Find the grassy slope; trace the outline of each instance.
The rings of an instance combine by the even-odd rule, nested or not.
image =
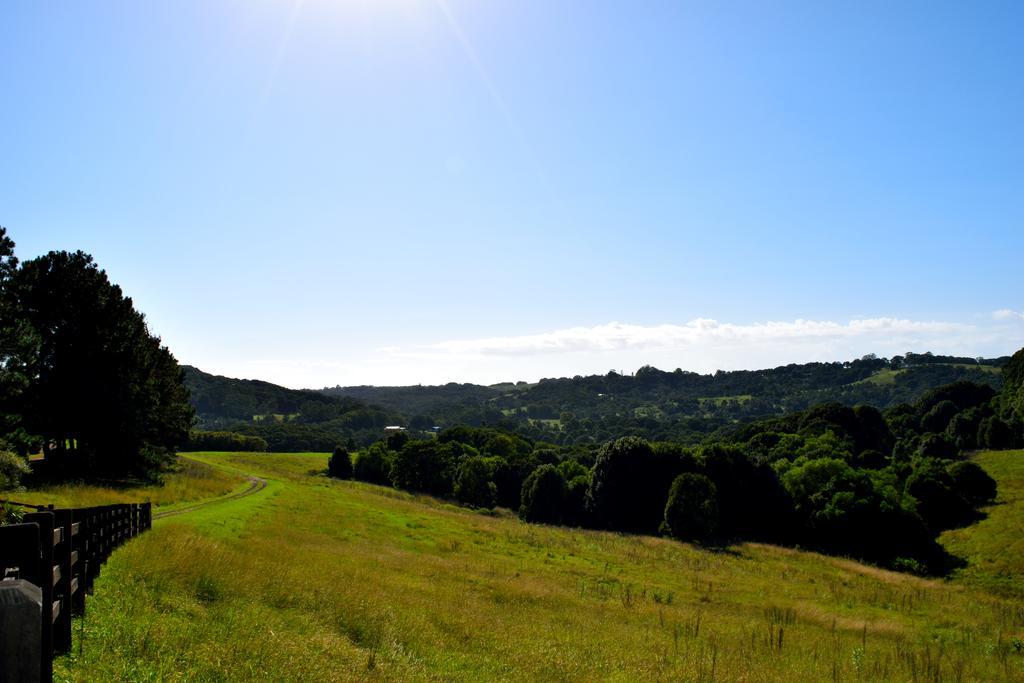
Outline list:
[[[366,678],[429,680],[518,679],[522,680],[665,679],[700,680],[1016,680],[1024,676],[1024,657],[1009,646],[1010,634],[1024,632],[1024,611],[1019,600],[994,597],[975,588],[885,572],[844,560],[766,546],[746,545],[716,554],[666,540],[526,525],[506,516],[486,516],[431,500],[357,483],[332,481],[310,473],[325,467],[327,455],[203,454],[198,458],[268,478],[270,486],[260,493],[165,520],[117,552],[106,566],[89,603],[84,653],[57,661],[58,676],[71,679],[312,680]]]
[[[945,532],[939,541],[952,553],[967,560],[969,564],[955,575],[957,579],[998,594],[1024,600],[1024,451],[981,452],[974,459],[998,482],[998,495],[996,504],[988,508],[986,518],[969,527]]]
[[[167,510],[203,499],[216,497],[247,487],[247,480],[239,474],[180,456],[175,471],[166,475],[163,486],[133,486],[122,488],[65,484],[37,489],[10,495],[20,502],[40,505],[53,504],[57,507],[81,507],[111,504],[121,502],[152,502],[155,508]]]

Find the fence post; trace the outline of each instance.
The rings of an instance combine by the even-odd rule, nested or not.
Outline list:
[[[39,636],[42,630],[43,616],[41,591],[37,586],[23,579],[0,582],[0,672],[4,681],[36,681],[49,680],[42,677],[41,667],[48,661],[43,655]]]
[[[55,527],[61,530],[59,544],[55,534],[54,563],[59,569],[59,577],[54,584],[54,599],[60,603],[59,613],[54,623],[54,650],[58,653],[70,652],[72,635],[71,602],[74,569],[73,564],[74,556],[72,545],[72,513],[70,509],[59,509],[53,511],[55,519]]]
[[[87,584],[88,564],[88,522],[89,508],[71,510],[72,561],[73,573],[70,604],[72,613],[80,616],[84,610],[84,597]]]
[[[53,623],[60,611],[60,603],[54,599],[54,586],[59,576],[60,568],[54,562],[54,543],[59,527],[55,527],[55,517],[52,511],[30,513],[23,516],[24,521],[38,524],[40,540],[40,561],[33,577],[27,579],[41,588],[42,612],[40,642],[40,653],[41,657],[40,676],[43,681],[52,680],[52,661],[54,653],[54,634]]]

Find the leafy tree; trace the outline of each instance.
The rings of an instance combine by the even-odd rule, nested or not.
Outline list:
[[[718,530],[722,537],[767,540],[785,540],[784,535],[790,526],[791,503],[773,468],[766,464],[758,464],[746,457],[742,449],[724,444],[713,444],[701,448],[699,458],[705,475],[714,483],[717,493],[719,519]]]
[[[493,466],[496,459],[479,456],[472,456],[462,459],[456,470],[453,490],[455,498],[464,504],[479,508],[493,508],[496,502],[497,494],[497,488],[492,479]]]
[[[587,510],[594,522],[600,527],[633,532],[655,533],[663,516],[664,504],[672,479],[682,471],[682,465],[676,453],[657,453],[648,441],[635,437],[624,437],[603,445],[597,455],[587,496]]]
[[[328,475],[334,478],[345,479],[351,479],[353,476],[353,465],[349,454],[347,450],[340,446],[336,446],[328,462]]]
[[[916,404],[918,411],[922,416],[933,410],[936,405],[945,401],[951,401],[958,410],[965,410],[988,403],[997,393],[990,385],[961,380],[933,388],[923,394]]]
[[[873,450],[884,453],[891,452],[895,439],[882,413],[873,406],[860,404],[854,407],[854,414],[856,422],[856,428],[853,435],[855,451],[858,455],[865,450]]]
[[[836,458],[851,462],[853,458],[853,450],[851,442],[840,438],[831,430],[827,430],[820,435],[806,437],[803,445],[796,451],[796,456],[808,459],[829,458]]]
[[[33,446],[31,436],[25,431],[23,423],[24,406],[23,395],[29,387],[32,372],[31,365],[38,352],[39,337],[18,310],[16,298],[12,290],[13,279],[17,273],[18,260],[14,252],[15,244],[6,233],[6,229],[0,226],[0,437],[7,446],[19,450],[23,454]]]
[[[967,520],[970,513],[970,505],[957,489],[955,482],[941,461],[931,458],[926,458],[917,462],[906,482],[906,492],[916,500],[917,511],[934,533],[957,525]]]
[[[388,449],[396,452],[401,451],[410,439],[408,433],[404,431],[397,431],[388,435],[386,441]]]
[[[973,408],[954,415],[947,425],[946,435],[961,451],[975,448],[977,444],[977,435],[981,418],[978,410]]]
[[[929,458],[952,459],[956,458],[959,452],[955,444],[944,434],[935,434],[929,433],[923,435],[918,443],[918,455],[922,458]]]
[[[924,414],[921,420],[921,429],[925,432],[932,432],[936,433],[945,432],[951,420],[960,411],[956,404],[949,400],[943,400],[936,403],[928,412]]]
[[[798,517],[804,526],[801,536],[802,542],[829,552],[840,552],[875,561],[891,562],[898,557],[917,557],[927,560],[931,549],[929,535],[919,517],[904,508],[893,476],[884,472],[858,471],[842,460],[824,458],[816,460],[797,460],[782,473],[782,481],[794,501]]]
[[[463,454],[476,454],[475,449],[456,443],[442,443],[431,441],[410,441],[395,455],[391,470],[391,479],[394,486],[408,491],[421,492],[441,497],[448,497],[452,495],[455,470]]]
[[[529,522],[552,524],[557,524],[561,522],[566,489],[565,481],[554,466],[547,464],[539,467],[530,474],[524,482],[521,497],[521,505],[519,509],[520,518]]]
[[[172,460],[175,449],[187,440],[194,415],[180,369],[171,352],[148,332],[143,315],[135,310],[131,301],[85,253],[53,252],[22,264],[5,287],[5,304],[32,329],[38,341],[27,363],[30,381],[21,396],[25,428],[58,445],[47,457],[65,474],[112,476],[151,476]],[[78,445],[73,455],[64,446],[70,442]]]
[[[1002,370],[1002,374],[1004,382],[1004,387],[1001,400],[1003,405],[1008,412],[1014,412],[1019,418],[1024,419],[1024,347],[1013,354]]]
[[[579,527],[587,525],[586,496],[591,483],[590,473],[588,470],[585,474],[578,474],[567,482],[563,507],[563,515],[562,524]]]
[[[590,469],[585,466],[575,459],[567,458],[559,462],[556,467],[568,483],[581,476],[589,479],[590,473]]]
[[[712,538],[717,531],[718,519],[717,489],[710,479],[702,474],[685,473],[678,476],[671,485],[664,513],[663,532],[677,539],[705,542]]]
[[[353,464],[353,475],[355,479],[375,484],[386,485],[391,483],[391,473],[393,458],[393,454],[388,451],[385,444],[379,442],[372,445],[357,455]]]
[[[991,416],[986,418],[980,423],[977,441],[979,446],[995,450],[1012,448],[1015,444],[1015,436],[1011,427],[1000,416]]]

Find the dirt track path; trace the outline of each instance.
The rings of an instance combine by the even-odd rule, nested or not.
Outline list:
[[[209,505],[219,504],[226,501],[244,497],[254,494],[264,489],[267,485],[267,481],[259,477],[247,475],[250,484],[247,489],[216,498],[205,500],[189,506],[173,510],[161,512],[157,512],[152,515],[153,520],[184,514]]]

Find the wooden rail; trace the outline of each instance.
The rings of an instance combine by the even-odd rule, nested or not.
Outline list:
[[[72,614],[84,614],[86,593],[90,593],[103,563],[118,546],[152,526],[151,503],[132,503],[73,509],[55,509],[51,506],[25,515],[22,523],[0,527],[0,579],[25,579],[41,589],[43,604],[43,616],[40,637],[41,649],[41,679],[45,681],[52,679],[52,660],[54,655],[70,651],[72,644]]]

